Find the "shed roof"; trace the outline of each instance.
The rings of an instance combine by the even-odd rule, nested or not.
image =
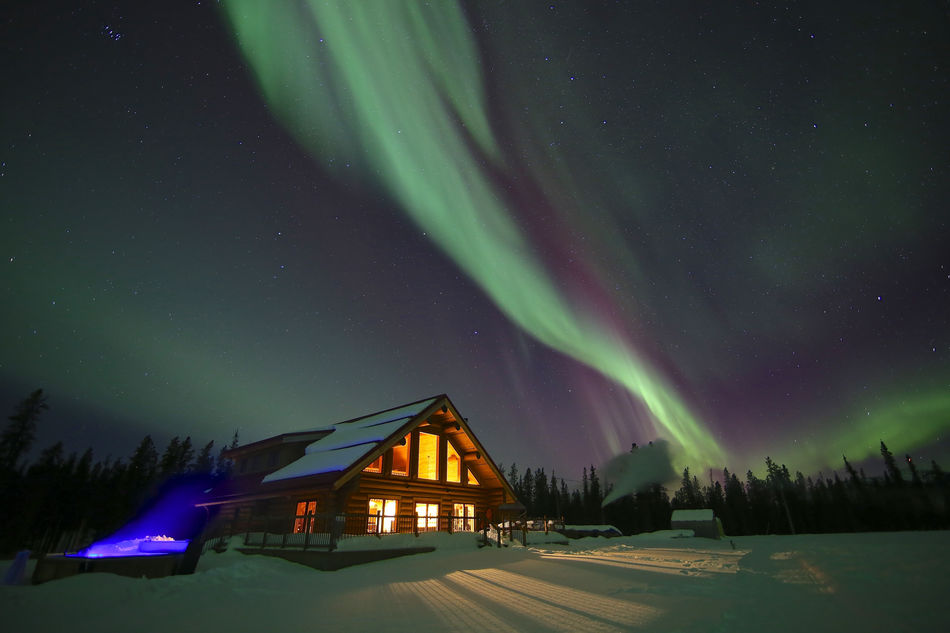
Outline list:
[[[671,519],[672,522],[681,521],[712,521],[714,517],[713,510],[711,509],[679,509],[673,511]]]

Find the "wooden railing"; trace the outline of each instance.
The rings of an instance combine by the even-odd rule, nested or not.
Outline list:
[[[243,536],[244,546],[267,548],[335,549],[339,541],[358,536],[375,536],[381,538],[391,534],[418,534],[426,532],[485,532],[487,525],[484,515],[470,516],[445,515],[434,517],[348,513],[339,514],[309,513],[304,515],[276,515],[258,516],[250,515],[232,520],[216,522],[204,535],[204,550],[220,547],[233,536]]]

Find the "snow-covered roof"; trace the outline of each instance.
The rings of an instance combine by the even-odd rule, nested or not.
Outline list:
[[[712,509],[679,509],[673,511],[671,521],[712,521],[714,516]]]
[[[434,403],[439,397],[429,399],[318,429],[332,432],[306,447],[304,456],[264,477],[263,483],[344,470],[376,448],[380,443],[390,437],[409,421]]]

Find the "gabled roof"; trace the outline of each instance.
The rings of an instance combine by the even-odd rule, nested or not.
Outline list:
[[[411,422],[437,402],[438,396],[318,429],[330,432],[307,446],[303,457],[264,477],[262,483],[337,471],[343,471],[378,447],[383,442],[393,436],[404,437],[406,432],[398,433],[404,427],[412,428]]]
[[[487,485],[486,479],[496,479],[511,499],[516,498],[513,490],[472,432],[446,394],[436,396],[305,432],[292,434],[294,440],[304,437],[315,438],[306,448],[303,456],[263,477],[261,484],[264,489],[285,488],[297,479],[301,483],[332,482],[331,487],[336,490],[361,473],[366,466],[401,441],[412,430],[427,425],[440,426],[454,437],[460,448],[470,459],[469,467],[474,470],[479,481]],[[256,444],[263,444],[277,438],[271,438]]]

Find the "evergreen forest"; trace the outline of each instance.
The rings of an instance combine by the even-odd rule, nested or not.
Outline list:
[[[627,534],[669,529],[673,509],[712,508],[727,535],[777,534],[950,529],[950,479],[935,461],[920,470],[909,455],[899,462],[882,440],[880,446],[882,474],[872,477],[843,459],[842,474],[807,476],[766,458],[764,479],[749,470],[742,479],[727,469],[700,479],[685,468],[679,488],[671,492],[658,482],[603,507],[601,502],[611,489],[611,483],[602,481],[595,466],[584,469],[580,486],[573,486],[540,468],[520,470],[514,463],[504,472],[532,519],[548,518],[574,525],[612,525]],[[25,459],[35,439],[37,421],[48,407],[46,395],[38,388],[20,403],[0,435],[0,556],[24,547],[42,552],[76,548],[112,532],[138,513],[168,482],[185,477],[228,478],[232,466],[212,440],[197,447],[189,436],[174,436],[161,451],[147,434],[126,459],[95,459],[93,449],[67,454],[61,441],[42,449],[32,462]],[[238,435],[235,431],[228,447],[238,446]]]

